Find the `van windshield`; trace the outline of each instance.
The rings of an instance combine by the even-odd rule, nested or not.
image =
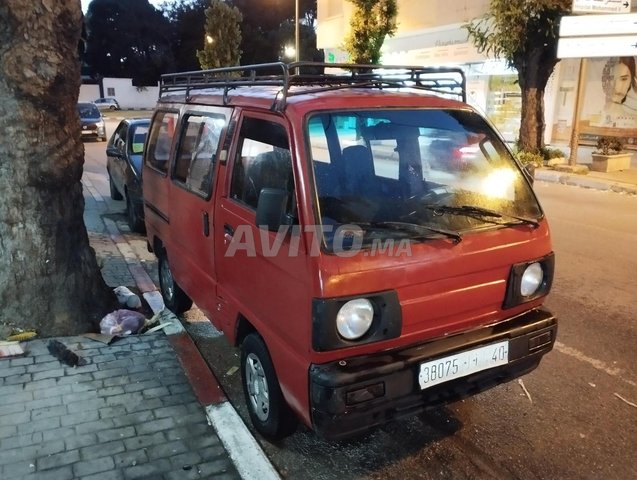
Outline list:
[[[445,236],[459,241],[464,233],[481,229],[524,224],[536,225],[543,213],[529,183],[504,144],[488,124],[477,114],[468,110],[414,109],[376,109],[367,111],[321,112],[310,117],[307,125],[317,202],[318,223],[322,226],[326,248],[331,249],[332,232],[344,225],[358,226],[363,245],[379,238],[410,238],[417,241]]]

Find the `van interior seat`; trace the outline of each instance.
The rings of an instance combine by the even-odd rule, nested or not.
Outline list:
[[[339,172],[334,164],[321,161],[313,161],[315,180],[317,192],[320,197],[339,197],[340,189]]]
[[[377,196],[380,192],[380,185],[376,176],[374,167],[373,158],[368,148],[362,145],[352,145],[343,149],[342,154],[342,168],[344,175],[342,183],[342,195],[347,196],[355,196],[366,195]]]
[[[293,181],[291,163],[291,157],[289,151],[278,149],[279,150],[261,153],[256,156],[250,166],[247,173],[247,177],[249,184],[248,191],[252,190],[248,203],[256,205],[260,193],[263,188],[274,188],[284,190],[287,192],[293,190]]]

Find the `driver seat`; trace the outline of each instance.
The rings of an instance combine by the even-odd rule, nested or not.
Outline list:
[[[343,187],[342,192],[343,196],[377,196],[380,192],[380,187],[375,172],[373,160],[371,153],[367,147],[362,145],[352,145],[343,149],[342,154],[342,161],[344,177],[341,183]]]

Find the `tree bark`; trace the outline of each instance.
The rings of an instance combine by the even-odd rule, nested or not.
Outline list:
[[[112,293],[103,280],[83,222],[84,201],[81,182],[84,154],[76,105],[79,93],[80,71],[78,48],[82,23],[79,0],[3,0],[0,11],[0,199],[0,322],[23,328],[36,328],[42,336],[76,334],[97,329],[101,316],[114,306]]]
[[[546,86],[557,60],[546,57],[548,52],[538,47],[525,57],[518,58],[515,65],[518,72],[518,80],[522,91],[521,121],[519,135],[519,146],[522,151],[536,152],[544,147],[544,140],[543,136],[545,128],[544,107],[544,95]]]
[[[526,88],[522,90],[522,97],[521,120],[519,136],[519,145],[521,150],[533,152],[541,149],[544,145],[543,139],[544,123],[544,90],[536,88]]]

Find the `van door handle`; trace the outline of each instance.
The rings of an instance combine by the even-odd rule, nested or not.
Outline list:
[[[224,224],[224,242],[227,244],[231,242],[234,234],[234,228],[228,224]]]
[[[203,224],[203,232],[205,236],[205,237],[209,237],[210,230],[209,227],[209,216],[208,212],[203,212],[202,218]]]

